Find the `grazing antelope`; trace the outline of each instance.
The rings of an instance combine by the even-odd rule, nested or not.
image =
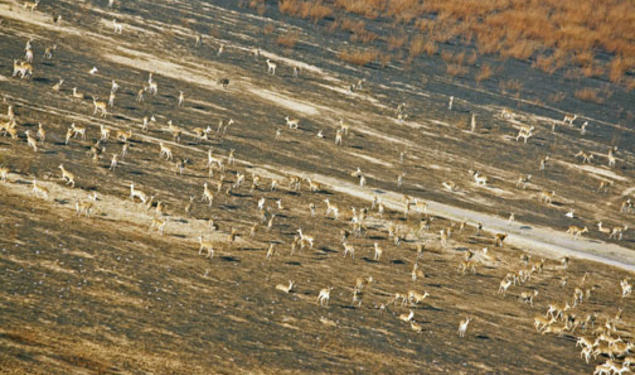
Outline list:
[[[416,305],[421,303],[429,296],[429,292],[425,292],[422,294],[417,292],[411,289],[408,293],[408,301]]]
[[[290,128],[288,129],[294,129],[292,130],[298,129],[299,121],[299,119],[293,118],[288,117],[290,116],[285,116],[286,125]]]
[[[540,332],[555,322],[557,320],[554,318],[548,319],[541,316],[535,316],[534,319],[534,326],[537,331]]]
[[[450,181],[445,181],[441,183],[443,187],[450,192],[454,193],[454,192],[458,191],[458,187],[454,182]]]
[[[26,130],[25,133],[27,140],[28,145],[33,148],[34,152],[36,152],[38,151],[37,142],[36,138],[31,135],[29,130]]]
[[[99,112],[101,117],[105,117],[107,114],[107,102],[102,101],[98,101],[98,98],[93,96],[92,99],[93,99],[94,109],[93,115],[97,114],[97,112]]]
[[[214,244],[211,242],[207,241],[203,241],[202,235],[197,238],[199,239],[199,243],[200,245],[198,254],[201,255],[204,249],[205,250],[206,250],[210,259],[212,259],[214,254]]]
[[[168,160],[172,160],[173,158],[172,152],[170,148],[164,145],[163,142],[161,142],[159,143],[160,149],[160,157],[165,157],[167,161]]]
[[[526,144],[528,139],[534,135],[533,132],[535,129],[534,125],[530,127],[524,126],[519,129],[519,132],[516,138],[517,143],[521,137],[522,138],[524,139],[524,143]]]
[[[499,247],[502,247],[504,241],[507,237],[507,234],[503,233],[497,233],[495,236],[495,245]]]
[[[519,297],[520,300],[525,303],[531,305],[529,306],[533,306],[533,300],[538,294],[538,290],[534,290],[533,292],[522,292]]]
[[[459,337],[464,337],[466,333],[468,326],[471,320],[471,317],[466,317],[465,319],[460,322],[458,330]]]
[[[333,287],[329,287],[327,288],[321,289],[317,298],[318,303],[322,306],[330,304],[329,303],[330,297],[330,293],[333,289]]]
[[[41,123],[42,122],[38,122],[38,127],[37,136],[40,142],[44,142],[46,138],[46,131]]]
[[[542,203],[551,204],[554,196],[555,196],[555,191],[547,192],[549,191],[542,191],[540,194],[540,200]]]
[[[80,136],[84,141],[86,138],[86,128],[82,126],[78,126],[74,123],[72,123],[70,127],[70,131],[72,132],[72,137],[74,138],[78,136]]]
[[[153,218],[150,226],[150,230],[155,229],[162,235],[164,234],[164,229],[167,222],[168,221],[157,218]]]
[[[498,294],[502,294],[504,296],[508,288],[512,285],[513,281],[513,280],[507,277],[505,277],[500,283]]]
[[[414,313],[411,309],[407,315],[406,313],[400,314],[399,319],[407,323],[412,321],[412,320],[414,316]]]
[[[52,90],[56,92],[59,92],[63,83],[64,83],[64,79],[59,79],[59,81],[55,84],[52,86]]]
[[[582,159],[582,163],[590,163],[594,156],[591,154],[587,154],[581,150],[574,156],[577,157],[578,157]]]
[[[82,214],[87,217],[89,216],[93,206],[93,202],[82,202],[78,200],[77,200],[75,204],[75,207],[77,216],[81,216]]]
[[[33,182],[33,187],[32,189],[33,191],[36,196],[40,196],[47,200],[48,196],[48,189],[43,186],[38,185],[37,181],[34,177]]]
[[[40,2],[40,0],[35,0],[34,2],[28,1],[27,0],[24,4],[24,8],[27,9],[31,12],[33,12]]]
[[[566,232],[574,236],[573,237],[577,239],[581,234],[588,232],[588,227],[581,228],[574,225],[571,225]]]
[[[72,94],[73,97],[76,98],[80,99],[84,99],[84,94],[78,91],[77,88],[78,87],[73,87]]]
[[[516,187],[520,189],[525,190],[527,186],[530,182],[532,175],[528,174],[529,175],[521,175],[518,179],[516,183]]]
[[[116,19],[114,19],[112,20],[113,28],[113,32],[117,34],[122,34],[123,29],[123,25],[120,23],[118,23]]]
[[[477,185],[484,186],[486,185],[488,180],[487,179],[485,176],[480,175],[479,171],[473,171],[472,174],[474,181]]]
[[[73,174],[64,168],[63,164],[61,164],[57,167],[61,170],[62,174],[62,179],[65,180],[67,185],[70,184],[74,189],[75,185],[75,178],[74,174]]]
[[[204,191],[202,196],[201,201],[207,201],[209,206],[211,207],[213,202],[213,193],[209,190],[207,181],[204,184]]]
[[[272,74],[270,75],[275,75],[277,64],[273,62],[269,59],[266,60],[267,66],[267,73]]]
[[[602,221],[601,221],[597,223],[598,229],[598,231],[607,235],[607,236],[611,234],[611,230],[612,229],[603,227],[603,225]]]
[[[573,126],[573,122],[578,118],[577,114],[572,114],[574,115],[568,114],[566,114],[562,122],[564,124],[568,124],[569,126]]]
[[[289,281],[289,285],[288,286],[283,284],[277,284],[275,288],[280,291],[284,292],[285,293],[290,293],[293,289],[295,285],[293,281]]]
[[[134,198],[138,198],[142,203],[146,203],[148,198],[146,194],[138,190],[135,190],[134,185],[132,182],[130,185],[130,197],[134,202]]]

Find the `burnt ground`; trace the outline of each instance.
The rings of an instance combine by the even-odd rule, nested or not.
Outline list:
[[[1,1],[0,28],[2,113],[14,105],[20,138],[0,137],[0,163],[11,170],[7,183],[0,183],[0,278],[0,368],[7,373],[415,373],[592,373],[593,366],[580,360],[574,343],[577,335],[591,336],[591,328],[559,336],[537,334],[532,325],[534,315],[543,314],[549,303],[570,299],[574,288],[593,289],[591,297],[574,310],[579,319],[596,312],[600,323],[624,308],[620,329],[624,338],[633,334],[633,304],[620,296],[619,280],[633,276],[633,231],[617,241],[596,230],[598,220],[611,227],[632,224],[632,217],[618,208],[632,195],[633,161],[632,93],[617,92],[603,106],[566,100],[560,110],[532,99],[600,82],[543,77],[517,62],[509,62],[501,79],[521,76],[528,93],[519,97],[498,92],[496,78],[479,86],[445,77],[433,57],[404,66],[352,68],[333,57],[339,37],[325,38],[318,26],[294,21],[292,26],[273,13],[261,17],[222,2],[137,2],[110,8],[88,2],[43,2],[33,14],[12,2]],[[371,209],[365,235],[348,239],[356,248],[356,259],[344,258],[339,231],[350,228],[351,207],[369,207],[375,193],[388,207],[383,216]],[[133,131],[128,154],[115,171],[108,171],[110,157],[121,150],[122,142],[110,139],[100,160],[91,161],[90,148],[99,137],[99,126]],[[530,253],[532,263],[546,255],[545,269],[521,286],[512,286],[505,298],[495,294],[503,275],[526,268],[518,256]],[[149,228],[156,212],[128,199],[129,183],[166,204],[164,236]],[[11,61],[23,55],[24,43],[34,38],[34,76],[29,81],[11,77]],[[417,233],[422,212],[402,213],[404,194],[429,202],[430,228]],[[94,117],[91,95],[107,99],[112,78],[122,85],[107,118]],[[394,295],[413,289],[431,296],[418,306],[388,305],[385,312],[377,309]],[[208,178],[207,150],[211,147],[222,160],[235,148],[236,162]],[[462,275],[456,268],[468,249],[477,252],[488,246],[490,257],[478,256],[477,273]],[[190,159],[182,176],[175,174],[174,163],[159,159],[159,140],[170,146],[176,159]],[[586,133],[561,125],[550,131],[566,112],[574,112],[590,122]],[[275,219],[271,231],[262,222],[254,237],[248,236],[251,226],[262,219],[256,203],[262,196]],[[48,133],[37,154],[25,143],[24,130],[35,132],[40,121]],[[288,180],[292,175],[309,176],[322,185],[318,191],[289,189]],[[296,49],[282,49],[273,42],[275,35],[290,29],[301,33]],[[150,71],[160,90],[141,104],[134,99]],[[200,201],[204,181],[215,187],[222,174],[224,183],[211,208]],[[290,251],[295,231],[299,228],[316,239],[314,248]],[[77,217],[73,206],[95,191],[98,196],[91,217]],[[356,277],[375,279],[364,291],[362,307],[350,304]],[[199,234],[217,244],[212,261],[197,254]],[[519,124],[535,125],[538,133],[525,144],[514,141]],[[460,221],[469,223],[443,246],[438,232]],[[63,140],[71,122],[87,127],[87,139]],[[397,317],[411,308],[424,331],[418,334]],[[64,185],[57,168],[60,162],[77,176],[75,189]],[[341,147],[333,143],[340,117],[351,127]],[[192,129],[210,125],[215,131],[209,141],[196,141]],[[419,243],[426,244],[416,282],[410,277]],[[329,307],[315,304],[319,289],[334,286]],[[564,233],[569,225],[589,226],[590,232],[575,240]],[[468,169],[477,169],[489,178],[487,187],[473,185]],[[49,189],[48,199],[37,198],[31,191],[33,177]],[[467,314],[475,318],[463,340],[456,333],[458,324]],[[519,293],[538,289],[534,307],[518,302]],[[339,219],[323,217],[327,198],[341,209]],[[406,237],[398,247],[388,236],[391,221]],[[174,141],[166,121],[170,120],[185,131],[179,144]],[[350,175],[358,166],[367,177],[367,186],[361,189]],[[495,232],[509,232],[509,241],[500,249],[492,245]],[[394,107],[406,100],[408,121],[396,121]],[[581,149],[596,156],[592,163],[583,165],[573,156]],[[551,206],[538,202],[541,190],[557,191]],[[618,145],[616,168],[606,167],[606,152]],[[345,87],[365,76],[364,89],[348,95]],[[515,187],[520,174],[533,174],[527,190]],[[287,295],[274,288],[290,279],[298,286]],[[266,75],[266,57],[279,63],[276,76]],[[298,131],[285,127],[284,116],[300,118]],[[216,134],[218,121],[235,120],[224,135]],[[565,271],[558,259],[569,250],[575,257]],[[385,249],[379,263],[371,259],[375,241]],[[114,34],[110,22],[115,17],[125,25],[122,35]],[[442,189],[442,181],[454,181],[460,188],[455,194]],[[43,49],[57,42],[52,60],[42,59]],[[241,173],[247,175],[245,184],[225,193]],[[142,117],[155,115],[148,132],[141,132]],[[477,132],[468,132],[470,113],[477,113]],[[276,243],[276,253],[269,261],[264,258],[270,243]],[[183,211],[190,195],[196,198],[190,215]],[[512,121],[501,117],[502,107],[515,111]],[[552,158],[544,172],[537,168],[544,155]],[[611,184],[607,193],[596,192],[601,180]],[[59,93],[50,89],[59,77],[65,80]],[[457,96],[453,111],[447,111],[448,95]],[[73,86],[87,96],[81,100],[70,95]],[[180,90],[185,91],[185,106],[175,104]],[[231,80],[226,90],[216,83],[223,76]],[[204,35],[202,46],[194,46],[195,32]],[[250,189],[253,174],[261,177],[260,186]],[[226,239],[233,228],[240,234],[234,243]],[[62,25],[52,24],[53,14],[63,14]],[[292,63],[302,66],[298,77],[292,77]],[[310,217],[308,203],[315,203],[318,215]],[[265,24],[275,25],[272,35],[262,33]],[[277,191],[268,189],[273,177],[280,182]],[[215,232],[207,227],[209,218],[220,226]],[[482,220],[485,229],[477,234],[474,224]],[[576,210],[574,219],[563,216],[570,208]],[[215,53],[219,44],[227,44],[222,55]],[[259,58],[250,53],[255,46],[262,50]],[[505,223],[512,211],[517,222]],[[405,172],[403,187],[395,182]],[[591,253],[599,263],[585,260]]]

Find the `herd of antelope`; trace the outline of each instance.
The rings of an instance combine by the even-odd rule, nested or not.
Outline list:
[[[207,211],[219,210],[217,200],[240,196],[260,218],[247,234],[234,227],[228,228],[226,240],[218,240],[220,230],[212,218],[208,222],[209,233],[200,233],[196,239],[199,254],[213,260],[215,251],[231,249],[234,242],[253,241],[262,225],[268,234],[280,230],[275,219],[288,211],[282,200],[272,195],[279,189],[296,192],[309,200],[307,217],[314,221],[319,216],[339,224],[343,229],[337,246],[353,265],[365,253],[367,260],[381,265],[393,253],[413,242],[411,269],[406,276],[414,282],[424,276],[424,248],[438,245],[443,252],[451,252],[454,234],[467,231],[468,223],[477,229],[470,235],[477,239],[481,234],[483,224],[460,222],[432,230],[433,217],[426,213],[427,202],[405,195],[403,208],[405,223],[385,213],[384,202],[376,196],[369,207],[351,207],[350,211],[340,208],[333,198],[317,199],[327,188],[304,175],[290,175],[265,182],[266,177],[248,172],[236,162],[234,148],[224,154],[210,145],[212,139],[221,143],[234,119],[221,119],[216,132],[208,125],[189,130],[169,120],[162,126],[153,115],[123,130],[103,124],[116,111],[115,100],[120,84],[111,79],[108,101],[101,101],[97,95],[86,96],[74,86],[68,98],[83,104],[87,96],[93,102],[91,116],[102,121],[98,129],[91,124],[84,126],[71,123],[65,133],[64,147],[73,147],[75,142],[89,146],[92,161],[111,160],[105,166],[115,177],[117,167],[126,158],[131,139],[135,139],[137,148],[146,143],[156,150],[158,163],[173,163],[177,180],[182,178],[185,167],[204,181],[200,186],[200,195],[184,198],[184,214],[190,217],[194,205],[202,203]],[[534,317],[534,326],[539,334],[577,335],[577,346],[582,346],[581,356],[587,363],[601,356],[609,359],[597,366],[594,374],[623,374],[630,371],[635,347],[631,340],[632,328],[621,319],[621,310],[613,317],[600,318],[598,312],[579,317],[574,312],[595,293],[586,276],[575,287],[572,299],[549,304],[546,314]],[[352,292],[351,306],[360,309],[364,300],[382,313],[388,310],[417,334],[425,331],[416,309],[431,298],[443,298],[414,287],[406,292],[385,293],[372,286],[377,281],[371,276],[358,277],[353,287],[326,285],[314,295],[316,305],[328,308],[337,289]],[[149,229],[163,236],[169,233],[169,223],[176,220],[177,210],[167,211],[165,203],[143,189],[131,182],[127,198],[149,211]],[[503,299],[511,288],[545,278],[545,259],[532,263],[525,254],[518,265],[507,264],[509,271],[500,283],[497,294]],[[458,263],[458,277],[477,277],[485,265],[502,264],[489,248],[466,250]],[[298,224],[293,235],[285,234],[290,257],[300,250],[326,246],[321,237],[310,235]],[[33,44],[28,40],[24,57],[13,61],[13,77],[20,80],[33,78]],[[27,130],[23,132],[26,143],[35,152],[56,146],[46,143],[47,132],[45,124],[39,123],[37,133]],[[0,124],[0,133],[20,142],[19,123],[13,105],[7,104],[6,121]],[[149,103],[160,87],[151,71],[136,94],[136,101]],[[60,181],[71,189],[82,189],[82,176],[59,163]],[[75,209],[77,216],[93,217],[97,198],[95,194],[88,200],[76,200]],[[531,290],[519,292],[518,300],[532,308],[539,303],[541,293],[536,282]],[[610,239],[621,240],[628,228],[626,224],[608,228],[599,220],[596,228]],[[180,146],[187,135],[197,145],[207,145],[206,158],[198,158]],[[340,118],[335,134],[334,144],[341,147],[351,132],[349,123]],[[301,119],[286,116],[277,131],[276,140],[281,134],[280,127],[294,132],[300,130]],[[36,197],[48,200],[51,193],[42,182],[32,177],[32,191]],[[268,241],[264,258],[271,263],[281,254],[281,244]],[[458,337],[468,336],[468,326],[476,319],[472,314],[456,322]],[[470,178],[475,186],[486,186],[492,182],[479,170],[469,170]],[[521,126],[515,140],[527,143],[536,132],[535,126]],[[628,301],[632,288],[629,278],[619,282],[621,301]],[[290,279],[288,284],[276,284],[276,290],[289,295],[302,286]],[[503,248],[507,233],[493,233],[489,240],[494,248]],[[550,267],[555,272],[559,272],[565,286],[569,259],[564,257],[560,266]],[[538,194],[541,204],[551,205],[557,193],[545,190]],[[185,91],[179,90],[174,111],[187,110]],[[351,175],[363,189],[368,181],[359,166]],[[588,227],[572,226],[566,231],[575,238],[590,231]],[[401,122],[408,120],[405,102],[397,106],[397,120]],[[266,58],[266,73],[274,77],[279,64]],[[531,181],[531,175],[522,175],[515,186],[523,191]],[[0,181],[9,183],[10,167],[1,166]],[[151,131],[167,133],[167,139],[155,140],[145,135]],[[576,156],[584,163],[592,163],[593,155],[580,151]],[[614,168],[616,148],[610,148],[607,155],[608,165]],[[371,231],[385,233],[385,239],[368,242]],[[443,181],[444,188],[453,193],[459,190],[453,181]],[[123,34],[123,25],[113,18],[113,33]],[[578,115],[567,115],[562,123],[573,127]],[[63,93],[64,78],[51,87],[54,92]],[[622,203],[621,212],[631,214],[631,199]],[[477,131],[476,114],[471,114],[470,131]],[[107,157],[105,148],[111,149],[110,143],[121,149]],[[505,120],[515,117],[512,111],[504,110],[502,115]],[[405,173],[397,176],[397,188],[403,186]],[[51,60],[54,48],[48,47],[43,56]],[[33,11],[39,6],[37,1],[24,6]],[[541,170],[547,167],[547,155],[541,162]],[[451,97],[447,109],[452,110],[455,98]],[[218,82],[225,87],[229,84],[228,78]],[[354,90],[361,90],[363,81],[359,81]],[[225,45],[221,45],[216,56],[221,55]],[[316,136],[323,139],[324,133],[320,130]],[[95,66],[89,74],[99,72]],[[516,220],[512,212],[509,222]],[[402,308],[408,311],[397,315]],[[406,153],[399,155],[402,162]],[[295,77],[299,70],[293,67]]]

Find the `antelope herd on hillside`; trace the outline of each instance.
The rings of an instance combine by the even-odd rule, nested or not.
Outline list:
[[[342,262],[350,262],[352,271],[363,259],[377,268],[399,269],[385,259],[408,252],[408,270],[401,275],[413,282],[425,277],[424,262],[427,246],[437,246],[443,254],[452,254],[458,232],[489,244],[480,250],[466,250],[457,258],[456,278],[478,278],[486,268],[507,273],[490,294],[502,300],[518,288],[516,299],[525,309],[537,308],[552,291],[535,282],[548,280],[547,273],[567,285],[568,257],[557,263],[541,259],[532,263],[525,253],[519,262],[502,260],[503,250],[512,239],[507,232],[493,231],[491,235],[481,236],[482,223],[455,222],[433,229],[435,217],[427,214],[428,204],[419,198],[404,196],[403,209],[388,210],[383,200],[376,195],[369,207],[348,207],[337,201],[338,195],[323,195],[327,188],[307,175],[290,173],[283,177],[269,177],[250,171],[237,159],[233,148],[224,152],[219,147],[231,126],[242,126],[232,118],[220,120],[216,132],[208,123],[192,130],[175,120],[165,120],[151,114],[121,130],[111,119],[116,112],[115,101],[122,84],[110,79],[108,101],[102,101],[95,95],[86,95],[74,86],[71,92],[61,86],[66,81],[60,78],[51,90],[85,107],[92,120],[83,126],[73,121],[66,129],[63,145],[50,143],[54,130],[39,121],[36,135],[30,128],[21,132],[14,106],[9,104],[0,126],[0,134],[27,145],[34,153],[58,147],[83,147],[89,149],[93,161],[106,169],[114,187],[118,178],[127,178],[126,183],[117,187],[133,205],[138,205],[149,223],[143,226],[162,236],[170,235],[169,225],[175,225],[178,212],[167,208],[152,185],[135,184],[121,169],[133,139],[133,150],[148,145],[153,149],[154,165],[162,167],[168,164],[175,183],[197,178],[195,195],[183,194],[183,213],[190,218],[195,207],[211,212],[222,209],[219,200],[241,200],[258,219],[250,224],[249,234],[233,226],[224,231],[227,240],[219,240],[220,230],[212,218],[208,221],[209,232],[189,238],[188,246],[198,243],[198,253],[215,262],[215,251],[222,253],[237,243],[254,242],[261,232],[285,238],[281,243],[268,242],[263,249],[264,259],[272,264],[284,253],[294,257],[296,251],[312,251],[329,246],[340,249]],[[585,277],[576,284],[571,297],[549,303],[545,313],[534,316],[533,325],[537,333],[575,336],[586,364],[605,356],[607,361],[597,365],[594,374],[622,374],[630,372],[635,345],[632,341],[632,328],[621,317],[621,309],[614,317],[604,313],[581,314],[581,308],[596,293]],[[313,304],[328,310],[344,291],[352,291],[351,307],[359,309],[366,300],[382,313],[391,309],[397,324],[404,324],[418,335],[424,331],[421,306],[432,300],[438,303],[445,296],[409,288],[396,293],[378,290],[376,278],[358,277],[353,287],[327,284],[317,292],[316,286],[289,281],[274,287],[279,293],[292,294],[300,288],[313,288]],[[307,223],[296,221],[291,234],[282,232],[280,221],[294,208],[276,194],[280,189],[292,192],[310,201],[302,208]],[[605,220],[586,226],[569,225],[566,233],[576,240],[595,229],[608,240],[621,241],[629,228],[625,223],[606,228]],[[70,165],[58,164],[60,181],[75,192],[84,189],[89,164]],[[23,59],[13,59],[13,76],[16,81],[33,79],[34,69],[33,46],[28,40]],[[160,85],[149,71],[146,81],[133,88],[133,99],[150,107]],[[276,140],[282,136],[282,130],[294,134],[308,131],[305,120],[287,115],[277,119]],[[341,228],[341,239],[334,244],[325,243],[324,236],[308,224],[325,219]],[[496,183],[496,178],[476,169],[462,172],[464,180],[476,189],[485,189]],[[333,124],[335,150],[341,149],[355,130],[350,123],[341,118]],[[617,147],[610,147],[605,155],[582,150],[571,157],[586,165],[597,157],[606,157],[609,168],[615,168]],[[459,338],[469,338],[472,331],[486,329],[479,326],[479,320],[471,313],[462,319],[455,318]],[[560,197],[554,190],[541,188],[531,197],[540,209],[551,208]],[[92,218],[100,203],[76,198],[75,211],[78,217]],[[374,177],[355,166],[346,174],[365,191]],[[625,277],[610,292],[626,304],[632,293],[631,280]],[[519,125],[515,142],[530,143],[538,131],[535,125]],[[48,200],[53,193],[34,175],[30,186],[35,197]],[[283,65],[268,58],[260,69],[270,79],[278,79]],[[186,100],[185,91],[179,89],[177,99],[171,96],[172,114],[186,110],[193,99]],[[523,174],[511,183],[520,192],[531,190],[535,182],[530,174]],[[619,215],[631,215],[633,206],[630,197],[621,202]],[[3,164],[0,168],[0,183],[10,183],[11,167]],[[403,123],[408,119],[406,102],[397,106],[397,121]],[[457,194],[463,191],[455,182],[447,180],[441,184],[449,193]],[[413,177],[400,170],[395,185],[399,190]],[[579,116],[572,113],[557,123],[572,127]],[[477,115],[471,112],[469,119],[469,133],[477,133]],[[117,35],[124,34],[123,24],[112,18],[112,32]],[[500,114],[505,121],[516,121],[516,114],[504,108]],[[32,12],[38,7],[39,0],[24,3],[24,8]],[[548,155],[541,158],[539,170],[544,172],[550,159]],[[447,108],[451,112],[458,99],[451,95]],[[409,158],[409,152],[400,151],[400,164]],[[51,60],[54,48],[49,47],[44,54]],[[516,216],[512,212],[507,225],[515,224]],[[216,55],[219,59],[226,46],[221,44]],[[581,136],[587,132],[588,121],[580,129]],[[324,139],[324,128],[317,132],[317,139]],[[565,216],[574,220],[575,214],[572,208]],[[105,154],[115,146],[122,151]],[[364,81],[359,81],[355,89],[362,90]],[[207,157],[197,157],[191,147]],[[192,143],[186,147],[184,139],[189,137]],[[608,182],[597,191],[607,191]],[[89,74],[98,74],[95,66]],[[196,46],[201,44],[197,35]]]

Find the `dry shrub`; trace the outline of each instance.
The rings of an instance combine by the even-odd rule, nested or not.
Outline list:
[[[504,93],[512,92],[516,92],[518,95],[522,89],[522,84],[519,80],[513,79],[511,79],[507,81],[501,81],[499,85],[500,90]]]
[[[422,35],[418,34],[411,40],[411,41],[409,45],[409,59],[412,59],[418,56],[422,53],[424,52],[426,43]]]
[[[489,79],[493,74],[493,72],[490,65],[488,64],[483,64],[480,71],[476,76],[475,78],[478,83],[479,83],[484,80]]]
[[[437,52],[438,48],[436,43],[434,41],[430,40],[426,42],[424,46],[424,52],[428,55],[433,55]]]
[[[386,40],[387,46],[389,51],[393,51],[393,50],[402,48],[405,43],[406,43],[408,39],[407,35],[395,36],[397,35],[392,35]]]
[[[598,77],[603,75],[605,71],[601,66],[591,63],[581,68],[581,71],[584,76],[588,78],[591,77]]]
[[[349,51],[343,51],[339,52],[338,56],[341,60],[357,65],[363,66],[368,64],[378,59],[379,55],[378,51],[372,48],[362,51],[357,50]]]
[[[563,92],[558,92],[556,93],[550,94],[548,97],[549,102],[556,103],[558,103],[565,99],[567,95]]]
[[[284,0],[284,1],[279,2],[279,8],[280,12],[294,16],[304,18],[308,18],[316,22],[332,15],[333,11],[329,6],[323,4],[321,0],[315,1]]]
[[[263,27],[263,34],[268,35],[272,33],[275,29],[275,27],[273,24],[269,23]]]
[[[610,66],[609,77],[611,81],[616,83],[621,81],[625,73],[629,68],[627,63],[625,59],[620,56],[616,56],[611,60]]]
[[[299,38],[299,34],[296,32],[288,32],[287,34],[281,35],[277,38],[277,42],[278,44],[289,48],[293,48],[296,44]]]
[[[442,60],[448,64],[452,62],[453,60],[453,53],[447,50],[442,50],[441,52],[441,56]]]
[[[601,96],[601,92],[597,89],[588,88],[585,88],[574,91],[574,95],[575,97],[583,101],[592,102],[599,104],[603,104],[604,100]]]
[[[466,75],[468,72],[468,68],[461,65],[457,64],[450,63],[452,64],[447,64],[446,69],[446,73],[452,76],[462,76]]]
[[[385,0],[335,0],[334,5],[344,9],[348,12],[358,14],[370,19],[374,19],[378,17],[385,8]]]
[[[472,65],[474,65],[476,62],[478,58],[476,51],[472,51],[472,52],[468,58],[467,60],[467,64]]]
[[[525,60],[532,56],[538,47],[537,43],[527,40],[521,40],[514,43],[508,48],[503,48],[501,51],[501,55],[505,57],[511,57],[520,60]]]

